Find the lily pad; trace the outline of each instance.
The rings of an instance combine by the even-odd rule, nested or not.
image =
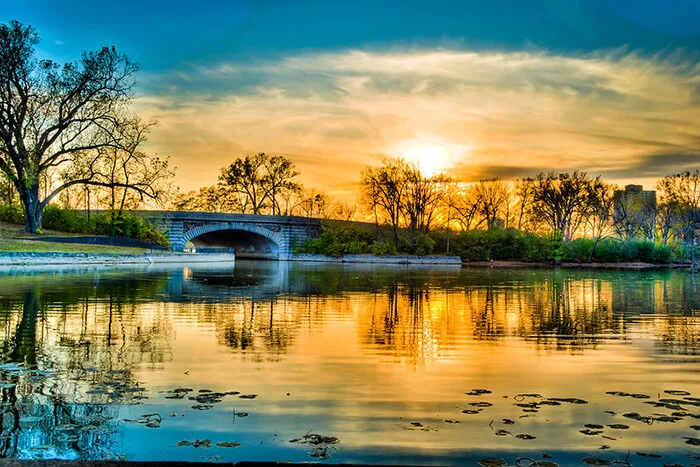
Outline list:
[[[524,440],[532,440],[536,439],[536,437],[532,435],[528,434],[518,434],[514,436],[516,437],[516,438]]]
[[[546,400],[561,402],[565,402],[575,404],[588,404],[588,401],[582,399],[576,398],[549,398]]]
[[[191,407],[192,409],[197,410],[203,411],[204,410],[209,410],[214,407],[211,405],[201,404],[203,405],[195,405]]]
[[[478,461],[478,464],[484,467],[503,467],[507,466],[507,462],[503,459],[495,458],[485,458],[487,459],[482,459]]]
[[[193,444],[194,447],[197,448],[204,447],[202,448],[207,448],[211,447],[211,441],[207,439],[203,439],[205,440],[195,440]]]
[[[694,446],[700,446],[700,438],[688,437],[682,437],[686,440],[685,443]]]
[[[243,394],[245,395],[240,395],[239,398],[244,399],[254,399],[258,396],[255,394]]]
[[[483,408],[493,406],[493,404],[488,402],[472,402],[467,405]]]
[[[587,457],[582,459],[582,460],[585,464],[599,466],[607,466],[612,465],[612,462],[606,460],[601,458],[595,457]]]
[[[664,393],[671,395],[682,396],[690,396],[691,394],[690,392],[682,390],[664,390]]]
[[[488,394],[492,394],[492,391],[485,389],[474,389],[470,391],[465,393],[465,395],[476,396]]]
[[[510,419],[502,419],[502,423],[507,424],[505,425],[510,425],[515,424],[515,421],[514,421]]]
[[[493,433],[497,436],[512,436],[512,434],[510,431],[503,429],[498,429]]]
[[[466,414],[479,414],[480,412],[480,410],[465,409],[461,411],[463,412],[461,413]]]
[[[643,457],[657,458],[661,458],[662,456],[658,454],[653,453],[641,452],[637,452],[636,454]]]
[[[458,420],[446,419],[443,421],[446,423],[453,424],[457,424],[462,423]]]
[[[579,430],[580,434],[581,433],[588,436],[593,436],[598,435],[603,433],[603,431],[601,430],[594,430],[586,428],[587,429]]]
[[[179,441],[176,445],[177,447],[192,446],[193,444],[193,443],[187,440],[181,440],[183,441]]]
[[[220,442],[215,445],[218,447],[235,448],[241,446],[241,443],[237,442]]]
[[[603,429],[604,427],[603,425],[593,424],[585,424],[584,426],[585,428],[594,429]]]
[[[628,425],[620,424],[610,424],[606,426],[612,429],[625,430],[629,429],[629,427]]]

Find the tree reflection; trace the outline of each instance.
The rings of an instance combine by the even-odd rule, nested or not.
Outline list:
[[[135,304],[144,300],[141,294],[122,294],[122,287],[96,289],[93,284],[59,292],[32,284],[3,297],[2,364],[0,368],[0,387],[2,391],[2,405],[0,411],[0,457],[25,458],[55,458],[93,460],[117,457],[114,433],[120,428],[117,421],[118,405],[140,403],[144,389],[133,377],[134,368],[145,361],[149,363],[162,363],[169,358],[170,327],[160,316],[148,318]],[[52,308],[53,303],[61,303],[59,310]],[[144,295],[152,292],[141,287]]]

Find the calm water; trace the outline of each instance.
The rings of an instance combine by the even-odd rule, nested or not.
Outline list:
[[[503,458],[512,465],[520,456],[578,466],[584,457],[629,461],[632,465],[700,464],[700,425],[700,279],[687,272],[604,272],[535,270],[445,269],[238,262],[235,267],[209,268],[51,270],[0,271],[1,412],[0,457],[33,458],[242,461],[265,460],[473,465],[487,457]],[[606,394],[611,391],[631,393],[638,397]]]

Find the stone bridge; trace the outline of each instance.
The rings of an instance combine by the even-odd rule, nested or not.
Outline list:
[[[196,249],[209,248],[234,248],[236,257],[243,258],[272,259],[287,260],[292,258],[294,246],[302,242],[307,238],[316,236],[320,233],[321,220],[312,218],[196,212],[162,211],[140,211],[140,215],[153,218],[157,222],[162,222],[167,231],[172,251],[185,251],[186,247],[192,246]]]

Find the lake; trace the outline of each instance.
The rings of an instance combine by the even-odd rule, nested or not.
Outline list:
[[[239,261],[235,266],[95,269],[16,269],[0,271],[0,387],[2,391],[0,457],[34,458],[222,461],[267,460],[296,462],[471,465],[490,457],[525,466],[544,460],[562,465],[602,464],[625,460],[634,465],[700,464],[700,279],[685,271],[602,271],[537,269],[433,268]]]

